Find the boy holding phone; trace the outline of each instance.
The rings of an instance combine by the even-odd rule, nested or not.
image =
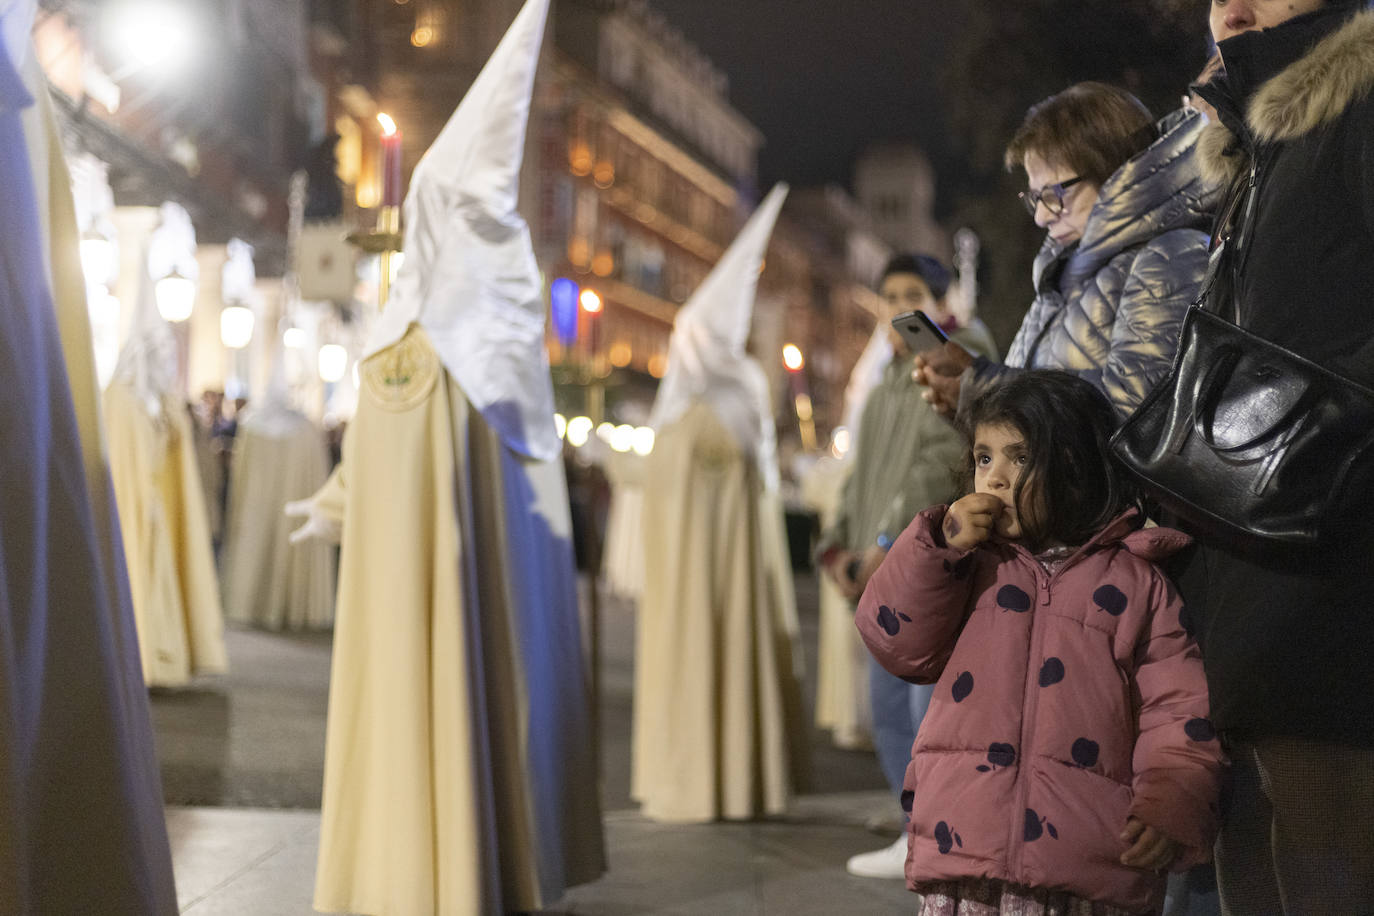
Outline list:
[[[895,352],[880,381],[867,398],[856,435],[853,469],[842,491],[838,517],[822,536],[817,552],[824,570],[846,597],[855,602],[892,542],[921,509],[950,500],[958,492],[953,471],[963,451],[962,441],[952,426],[921,398],[921,387],[911,377],[911,348],[891,320],[911,311],[924,312],[950,339],[968,351],[996,357],[991,336],[980,321],[963,328],[945,300],[951,274],[936,258],[905,253],[889,261],[878,289],[886,310],[882,318]],[[870,671],[874,740],[880,764],[897,802],[915,734],[930,698],[930,688],[910,685],[872,664]],[[864,877],[902,877],[907,843],[903,834],[892,846],[850,858],[849,872]]]

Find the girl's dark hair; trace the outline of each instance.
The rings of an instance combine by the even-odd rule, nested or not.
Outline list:
[[[1120,166],[1145,149],[1158,138],[1152,115],[1142,103],[1126,90],[1099,82],[1083,82],[1072,86],[1032,106],[1005,152],[1004,162],[1009,172],[1022,166],[1026,153],[1033,152],[1053,165],[1065,167],[1100,188]]]
[[[970,477],[973,469],[972,446],[979,425],[1007,425],[1019,431],[1027,446],[1028,462],[1013,492],[1025,539],[1034,547],[1052,541],[1074,546],[1087,542],[1119,514],[1140,501],[1136,489],[1114,463],[1107,444],[1117,425],[1116,412],[1104,395],[1090,383],[1070,373],[1053,370],[1030,370],[1007,376],[977,396],[959,418],[970,450],[965,466]],[[1034,481],[1042,498],[1032,507],[1027,484]]]

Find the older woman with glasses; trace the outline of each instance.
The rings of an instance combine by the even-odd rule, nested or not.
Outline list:
[[[1180,110],[1156,125],[1148,110],[1129,92],[1101,83],[1079,83],[1031,108],[1004,156],[1008,169],[1025,168],[1028,188],[1019,195],[1028,213],[1048,234],[1034,265],[1035,298],[1009,350],[1005,364],[972,358],[955,347],[917,357],[916,379],[928,386],[925,397],[946,413],[999,375],[1025,368],[1054,368],[1078,373],[1105,393],[1123,421],[1170,369],[1185,311],[1198,294],[1207,265],[1208,227],[1218,192],[1201,179],[1193,151],[1206,119],[1196,112]]]

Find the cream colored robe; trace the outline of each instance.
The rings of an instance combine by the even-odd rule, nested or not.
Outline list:
[[[645,588],[638,619],[635,687],[632,792],[648,818],[691,823],[783,813],[805,762],[805,731],[800,702],[800,656],[794,596],[780,500],[763,490],[756,466],[707,406],[697,401],[683,416],[660,431],[646,471],[655,485],[646,489],[644,502]]]
[[[221,606],[189,412],[176,397],[163,398],[156,418],[128,385],[116,379],[105,392],[104,410],[114,488],[126,556],[145,682],[151,686],[176,686],[186,684],[193,675],[227,671]]]
[[[531,462],[506,449],[444,370],[423,331],[414,325],[401,341],[362,363],[359,405],[345,442],[343,462],[316,505],[344,497],[342,554],[331,682],[320,850],[314,904],[317,910],[385,916],[464,916],[546,908],[569,886],[595,879],[605,870],[596,777],[589,726],[567,493],[560,462]]]
[[[646,458],[632,452],[609,452],[604,466],[611,488],[611,503],[607,522],[602,572],[607,592],[618,597],[636,601],[641,598],[644,584],[644,535],[642,523]]]
[[[834,745],[846,749],[872,749],[872,720],[869,680],[868,652],[854,624],[854,607],[822,570],[817,570],[819,599],[819,643],[815,721],[819,727],[831,730]],[[839,509],[841,490],[853,464],[826,457],[816,462],[802,481],[802,495],[807,504],[819,513],[822,529],[832,525]]]
[[[239,425],[234,447],[230,495],[222,562],[222,580],[225,609],[228,619],[272,630],[324,629],[332,625],[335,595],[334,545],[313,541],[291,546],[287,540],[296,523],[282,512],[284,503],[309,497],[323,485],[328,475],[328,457],[322,433],[302,414],[282,408],[272,408],[272,414],[260,417],[251,414]]]

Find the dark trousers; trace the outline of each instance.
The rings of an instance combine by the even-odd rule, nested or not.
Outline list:
[[[1254,743],[1231,743],[1232,781],[1216,851],[1217,875],[1225,916],[1349,916],[1374,913],[1374,749],[1330,744],[1295,738],[1263,738]]]

